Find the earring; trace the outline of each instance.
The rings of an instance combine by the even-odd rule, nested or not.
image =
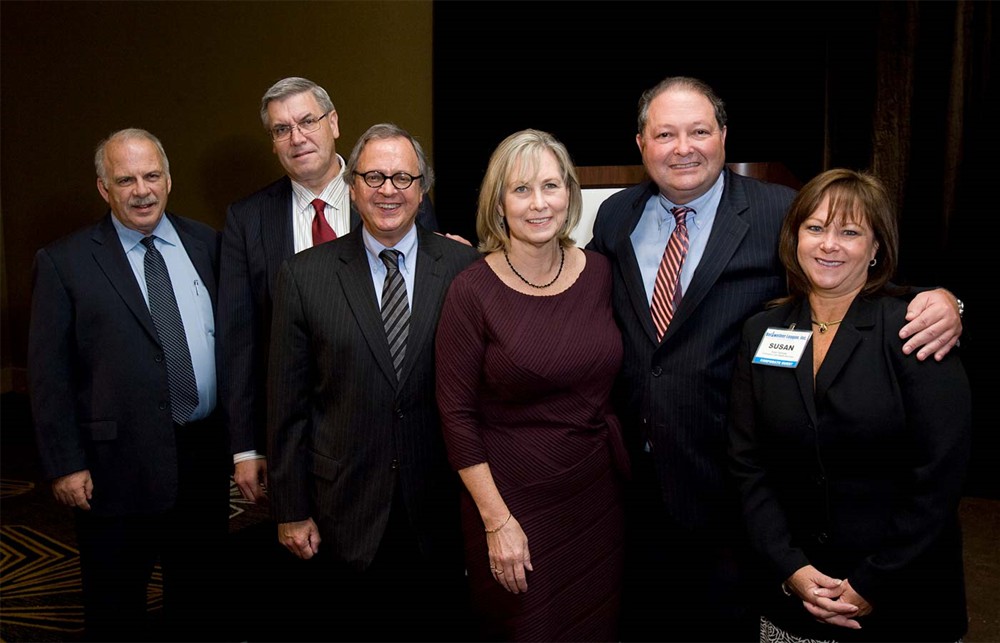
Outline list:
[[[869,267],[873,267],[876,266],[877,262],[877,260],[878,259],[874,258],[870,261],[869,266]]]

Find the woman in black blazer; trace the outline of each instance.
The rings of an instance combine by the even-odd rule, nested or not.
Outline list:
[[[968,380],[957,355],[921,362],[902,353],[898,330],[904,322],[906,303],[889,283],[898,262],[898,232],[888,193],[873,175],[835,168],[814,178],[796,195],[781,229],[779,253],[788,273],[790,295],[746,322],[733,387],[729,427],[731,466],[742,494],[745,518],[752,541],[773,576],[771,588],[762,598],[761,641],[818,640],[957,641],[966,633],[967,623],[958,507],[970,452],[971,408]]]

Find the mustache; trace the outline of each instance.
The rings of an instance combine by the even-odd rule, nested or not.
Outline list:
[[[156,197],[150,196],[152,197],[148,197],[140,199],[134,199],[129,201],[129,207],[140,207],[154,205],[159,202]]]

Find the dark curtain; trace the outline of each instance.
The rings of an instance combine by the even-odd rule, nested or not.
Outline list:
[[[665,76],[678,74],[702,77],[726,100],[729,116],[727,159],[733,162],[779,162],[803,182],[830,166],[872,170],[889,184],[899,209],[902,240],[899,282],[949,288],[967,303],[961,353],[974,388],[975,458],[969,493],[999,498],[1000,437],[992,405],[999,340],[985,317],[993,293],[995,200],[986,188],[996,177],[997,119],[1000,115],[991,68],[994,3],[985,1],[883,1],[873,2],[547,2],[435,2],[434,33],[435,202],[443,228],[473,238],[476,197],[491,149],[506,135],[525,126],[549,130],[566,143],[578,165],[633,165],[641,162],[635,144],[635,106],[640,93]]]
[[[995,467],[1000,458],[1000,438],[994,428],[996,411],[984,403],[994,395],[994,369],[1000,352],[993,328],[977,329],[996,287],[988,285],[995,274],[993,234],[994,200],[986,191],[987,181],[996,181],[997,120],[1000,110],[995,91],[993,37],[994,3],[962,0],[955,2],[880,2],[878,6],[871,161],[870,168],[887,183],[899,207],[901,231],[901,282],[949,287],[969,304],[961,352],[973,385],[975,422],[974,461],[969,486],[971,495],[1000,496]]]

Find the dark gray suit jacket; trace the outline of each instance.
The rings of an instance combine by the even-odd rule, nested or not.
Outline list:
[[[44,248],[36,253],[28,355],[31,404],[43,471],[51,479],[89,468],[95,489],[91,505],[95,515],[123,516],[159,513],[174,505],[178,485],[175,435],[168,402],[169,394],[166,365],[152,318],[108,212],[100,221]],[[165,213],[174,226],[215,307],[219,243],[218,232],[199,222]],[[206,423],[205,450],[217,449],[217,458],[223,477],[232,464],[226,458],[220,422]]]
[[[269,487],[274,518],[280,523],[313,518],[318,524],[325,548],[338,560],[362,570],[372,561],[384,534],[398,478],[409,520],[424,553],[429,559],[461,557],[457,476],[448,466],[435,397],[434,336],[445,293],[455,275],[480,256],[473,248],[418,228],[418,251],[410,328],[401,381],[396,380],[361,233],[354,233],[295,255],[284,264],[276,281],[268,382]]]
[[[844,318],[814,381],[811,342],[795,369],[750,364],[766,327],[810,329],[809,303],[784,305],[752,317],[744,328],[733,386],[731,415],[732,468],[740,484],[752,542],[769,564],[771,575],[770,592],[763,597],[769,618],[800,636],[818,639],[900,641],[957,640],[965,634],[967,624],[958,507],[970,455],[971,411],[969,383],[958,356],[953,352],[940,362],[903,355],[898,330],[905,324],[906,302],[896,297],[857,298]],[[779,590],[781,582],[807,563],[831,577],[849,579],[853,588],[874,606],[872,615],[860,619],[863,630],[855,631],[817,624],[796,599],[789,599]]]
[[[658,192],[654,183],[646,182],[610,196],[600,207],[589,248],[608,256],[613,266],[613,305],[625,347],[623,367],[615,393],[616,405],[631,449],[640,449],[645,440],[651,441],[666,510],[678,524],[726,537],[726,532],[718,530],[739,522],[739,512],[726,464],[726,417],[731,378],[742,324],[768,300],[786,293],[785,274],[777,255],[778,232],[795,192],[786,187],[743,177],[726,169],[724,190],[704,255],[662,341],[658,343],[630,236],[649,197]]]
[[[230,436],[232,454],[253,450],[266,454],[266,414],[265,393],[274,281],[283,262],[295,253],[292,220],[292,188],[290,179],[285,176],[255,193],[230,205],[223,233],[218,318],[218,338],[220,349],[219,394]],[[430,199],[425,195],[416,221],[429,230],[437,231],[437,222]],[[360,222],[360,217],[352,205],[350,229],[356,229]]]

